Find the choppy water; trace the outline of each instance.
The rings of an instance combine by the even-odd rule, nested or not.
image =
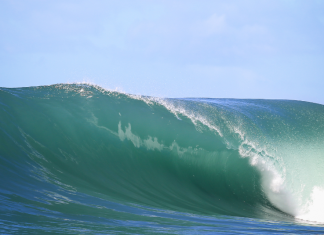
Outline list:
[[[80,234],[84,233],[141,234],[161,233],[174,234],[257,233],[324,233],[324,106],[308,102],[279,100],[195,99],[163,99],[125,94],[106,90],[92,85],[61,84],[49,86],[24,88],[0,88],[0,233],[15,233],[19,234],[46,233]]]

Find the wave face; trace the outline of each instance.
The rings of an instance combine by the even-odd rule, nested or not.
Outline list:
[[[4,233],[33,231],[44,232],[81,233],[111,231],[127,233],[180,233],[228,231],[250,231],[253,226],[263,233],[271,230],[268,225],[275,223],[285,229],[305,231],[305,224],[313,223],[309,231],[324,231],[321,227],[313,226],[324,221],[324,106],[308,102],[280,100],[194,99],[162,99],[131,95],[110,91],[92,85],[61,84],[52,86],[8,89],[0,88],[0,232]]]

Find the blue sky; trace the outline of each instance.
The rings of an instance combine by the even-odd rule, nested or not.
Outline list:
[[[17,87],[88,81],[110,89],[117,88],[128,93],[168,97],[256,98],[304,100],[324,104],[324,0],[249,0],[207,1],[175,0],[101,1],[95,0],[89,1],[57,0],[53,1],[37,0],[0,0],[0,87]]]

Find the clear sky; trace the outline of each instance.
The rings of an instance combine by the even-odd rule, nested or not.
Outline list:
[[[37,0],[0,0],[0,87],[17,87],[88,81],[112,89],[116,88],[129,93],[168,97],[256,98],[304,100],[324,104],[324,0],[211,0],[207,1],[177,0],[133,0],[127,1],[91,0],[57,0],[53,1]]]

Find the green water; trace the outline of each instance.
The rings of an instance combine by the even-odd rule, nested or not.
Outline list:
[[[324,106],[306,102],[278,100],[190,99],[159,99],[151,97],[136,96],[108,91],[96,86],[59,84],[51,86],[14,89],[0,88],[0,205],[0,233],[25,232],[97,233],[110,231],[114,233],[190,233],[242,231],[246,229],[259,229],[265,233],[271,223],[280,223],[281,229],[305,229],[301,224],[324,222],[322,209],[324,152]],[[310,227],[316,230],[322,227]]]

